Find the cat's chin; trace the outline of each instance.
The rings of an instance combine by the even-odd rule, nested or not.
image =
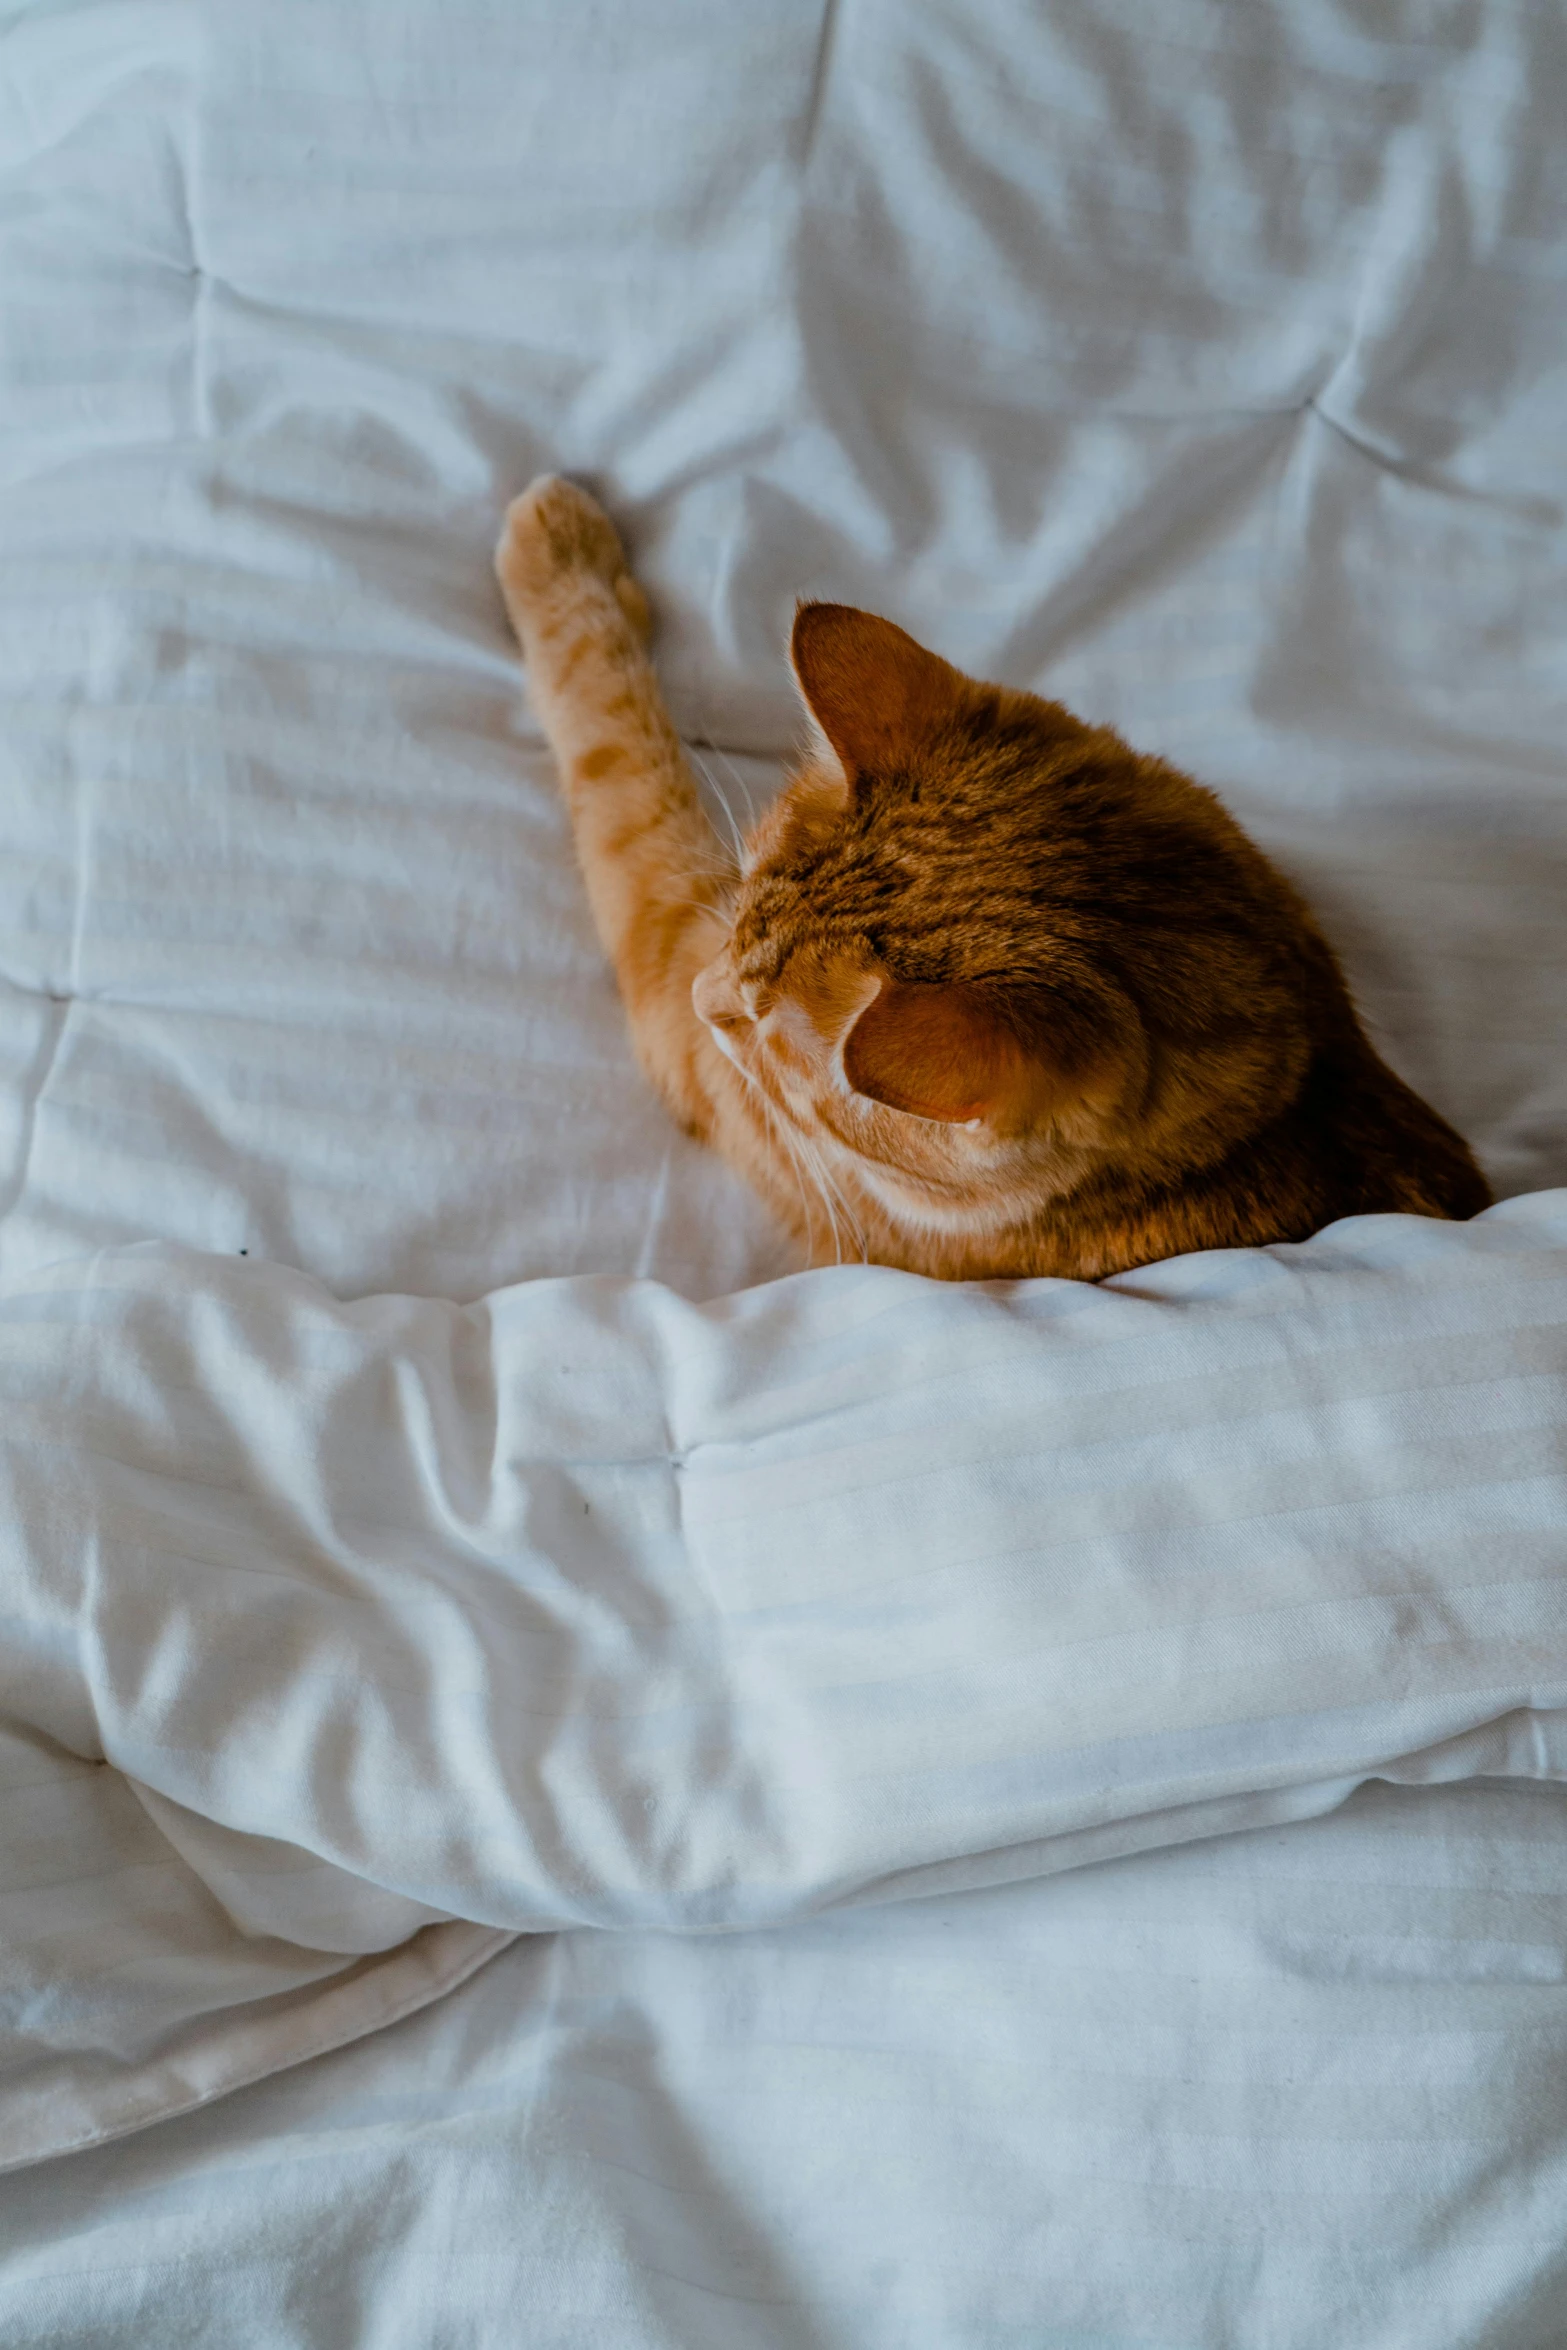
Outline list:
[[[972,1160],[939,1174],[918,1171],[855,1152],[844,1152],[844,1163],[888,1219],[910,1233],[967,1239],[997,1233],[1027,1221],[1078,1185],[1088,1171],[1083,1153],[1030,1150],[1025,1144],[1004,1142],[989,1134],[974,1136]],[[956,1132],[949,1128],[955,1158],[962,1147]]]
[[[969,1194],[954,1192],[943,1195],[914,1179],[896,1177],[868,1162],[856,1162],[857,1178],[890,1222],[906,1233],[919,1236],[964,1237],[999,1227],[1006,1218],[986,1216],[982,1203]]]

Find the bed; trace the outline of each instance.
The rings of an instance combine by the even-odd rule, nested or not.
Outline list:
[[[12,0],[0,21],[0,2327],[5,2344],[645,2350],[1553,2350],[1567,2339],[1567,569],[1564,26],[1547,8],[1284,0],[836,0],[836,4],[287,0]],[[782,648],[797,595],[880,609],[973,671],[1052,692],[1210,782],[1313,897],[1385,1055],[1471,1139],[1499,1197],[1471,1226],[1359,1218],[1299,1246],[1180,1259],[1101,1285],[942,1286],[852,1262],[802,1273],[755,1201],[669,1123],[636,1074],[488,564],[505,501],[544,467],[576,475],[612,507],[657,605],[660,671],[719,821],[765,802],[799,732]]]

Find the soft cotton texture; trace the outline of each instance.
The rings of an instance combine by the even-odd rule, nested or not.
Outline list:
[[[132,2131],[0,2182],[0,2328],[8,2342],[675,2344],[1548,2350],[1567,2331],[1560,1278],[1563,1082],[1562,27],[1550,10],[1129,5],[713,8],[124,4],[0,12],[0,1265],[5,1414],[7,2125],[17,2152]],[[1342,1226],[1299,1251],[1170,1265],[1110,1291],[949,1292],[850,1267],[760,1289],[789,1259],[742,1190],[668,1127],[633,1071],[487,569],[504,500],[543,465],[593,482],[658,600],[670,699],[718,798],[769,791],[796,727],[780,647],[798,593],[882,609],[970,669],[1059,695],[1210,781],[1312,895],[1390,1060],[1465,1131],[1508,1202],[1474,1227]]]
[[[0,2101],[10,2160],[58,2151],[257,2070],[256,2003],[282,2002],[264,2051],[282,2063],[331,2029],[301,1989],[320,1982],[341,2038],[408,1997],[401,1951],[357,2014],[326,1954],[390,1951],[434,1925],[452,1950],[419,1946],[416,1982],[434,1990],[495,1946],[449,1926],[740,1929],[781,1924],[833,1903],[952,1891],[1331,1808],[1365,1778],[1567,1777],[1567,1574],[1555,1554],[1567,1491],[1567,1223],[1545,1198],[1463,1228],[1367,1218],[1306,1248],[1194,1258],[1100,1289],[1066,1283],[952,1291],[887,1271],[804,1277],[701,1311],[652,1286],[529,1283],[470,1310],[390,1298],[342,1309],[302,1277],[153,1250],[103,1257],[6,1300],[6,1721],[16,1760],[3,1940],[30,1993]],[[39,1847],[87,1838],[100,1871],[92,1888],[32,1884]],[[243,2053],[214,2049],[214,2009],[232,2004]],[[198,2040],[182,2096],[170,2040]]]

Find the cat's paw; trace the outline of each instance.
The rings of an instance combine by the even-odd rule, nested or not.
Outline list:
[[[496,572],[514,619],[531,614],[564,583],[586,576],[600,580],[613,591],[622,611],[640,636],[647,637],[650,623],[646,597],[628,569],[618,535],[605,512],[591,496],[561,476],[545,475],[536,478],[508,509],[496,554]]]

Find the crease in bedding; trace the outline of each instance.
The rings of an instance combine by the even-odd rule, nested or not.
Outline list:
[[[83,2142],[98,2100],[108,2130],[197,2084],[293,2060],[438,1992],[518,1932],[768,1932],[833,1906],[951,1894],[1333,1810],[1371,1776],[1407,1785],[1567,1776],[1567,1194],[1535,1194],[1461,1226],[1363,1217],[1300,1246],[1174,1260],[1104,1284],[941,1285],[875,1268],[804,1275],[700,1308],[651,1283],[529,1282],[470,1308],[390,1296],[344,1305],[302,1274],[151,1245],[56,1267],[0,1296],[5,1730],[12,1758],[1,1851],[6,1978],[25,1985],[0,2081],[12,2161]],[[83,1877],[37,1861],[67,1837],[114,1857]]]
[[[783,0],[765,10],[604,0],[265,0],[0,0],[0,1642],[1,2331],[16,2346],[510,2342],[525,2307],[532,2350],[1110,2350],[1554,2350],[1567,2333],[1562,1671],[1567,587],[1561,12],[1519,0],[1256,0]],[[932,1291],[856,1267],[801,1278],[748,1193],[669,1125],[636,1075],[487,566],[506,500],[547,467],[604,496],[658,607],[660,672],[712,799],[766,800],[797,724],[781,648],[799,594],[881,609],[973,671],[1054,694],[1209,782],[1314,903],[1387,1058],[1471,1140],[1504,1204],[1473,1227],[1340,1226],[1301,1249],[1167,1264],[1109,1290]]]

